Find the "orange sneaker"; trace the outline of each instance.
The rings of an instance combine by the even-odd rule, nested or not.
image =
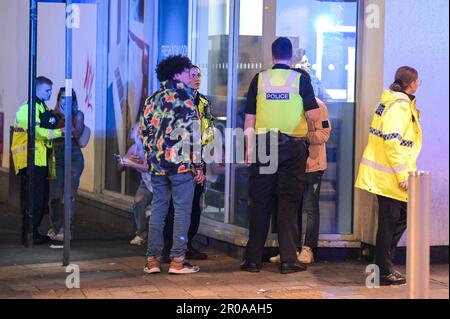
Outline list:
[[[153,256],[147,258],[147,262],[144,268],[144,272],[151,274],[156,273],[160,273],[161,271],[161,265],[160,258],[155,256]]]

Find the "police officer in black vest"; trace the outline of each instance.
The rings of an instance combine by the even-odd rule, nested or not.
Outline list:
[[[284,274],[306,270],[306,266],[298,262],[296,253],[299,235],[298,236],[297,214],[302,196],[308,150],[308,145],[306,140],[307,130],[307,119],[314,121],[319,120],[320,114],[319,108],[316,102],[309,75],[302,70],[290,68],[293,50],[291,41],[287,38],[282,37],[277,39],[272,45],[273,68],[259,73],[254,77],[249,88],[245,113],[246,161],[251,164],[250,170],[249,191],[251,202],[249,230],[249,237],[241,270],[253,272],[259,272],[261,268],[262,255],[269,228],[272,213],[277,211],[278,237],[281,261],[280,272]],[[265,159],[260,158],[261,154],[269,154],[270,161],[274,160],[277,164],[274,171],[267,170],[271,163],[264,163]],[[273,149],[274,144],[278,144],[278,151],[270,155],[268,151]],[[259,151],[262,147],[266,148],[265,152]],[[270,135],[277,138],[271,141]],[[256,145],[254,142],[256,132]]]

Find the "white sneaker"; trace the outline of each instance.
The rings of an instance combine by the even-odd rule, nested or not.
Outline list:
[[[279,263],[280,261],[280,254],[279,254],[275,256],[274,256],[269,259],[270,263]]]
[[[146,241],[145,239],[137,235],[130,241],[130,243],[131,245],[140,246],[144,245]]]
[[[310,264],[314,262],[314,258],[312,249],[311,248],[307,246],[303,246],[302,250],[299,256],[298,257],[299,262],[302,263],[306,264]]]
[[[270,259],[271,264],[272,263],[280,263],[280,254],[277,255],[272,257]],[[296,252],[297,258],[299,258],[300,253],[298,251]]]
[[[64,241],[64,233],[61,232],[59,233],[52,238],[52,240],[58,241],[62,241],[60,242]]]
[[[52,240],[54,240],[54,237],[57,235],[55,229],[51,228],[48,231],[47,236]]]

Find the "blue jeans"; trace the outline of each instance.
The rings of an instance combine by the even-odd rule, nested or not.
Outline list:
[[[301,228],[302,230],[302,213],[305,213],[307,218],[306,225],[306,231],[304,245],[312,248],[316,248],[318,244],[320,221],[320,214],[319,207],[321,184],[322,178],[324,171],[318,171],[316,172],[306,173],[305,178],[305,187],[302,204],[299,211],[299,223],[298,221],[300,239],[302,235]]]
[[[65,146],[64,139],[56,139],[53,144],[53,150],[55,155],[56,175],[56,179],[50,181],[49,186],[50,208],[50,225],[57,232],[63,232],[63,224],[64,216],[62,200],[64,195],[64,166]],[[71,199],[72,213],[71,220],[72,222],[75,212],[75,203],[81,175],[84,169],[84,158],[81,150],[74,140],[72,140],[71,154],[72,158],[71,169]]]
[[[133,223],[135,234],[143,238],[147,238],[146,221],[146,208],[151,204],[153,196],[152,192],[150,192],[146,186],[145,182],[141,178],[141,181],[135,197],[142,198],[138,201],[134,201],[132,205],[133,215]]]
[[[192,205],[195,187],[194,177],[192,173],[185,173],[183,174],[176,174],[161,176],[152,175],[153,198],[152,205],[152,211],[149,221],[149,231],[147,256],[160,256],[164,245],[163,231],[166,217],[168,213],[170,197],[172,197],[175,210],[174,215],[173,244],[169,257],[179,257],[184,256],[187,250],[188,234],[191,219]]]

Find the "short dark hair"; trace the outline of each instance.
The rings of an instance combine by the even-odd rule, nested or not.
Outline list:
[[[48,78],[43,76],[40,76],[36,78],[36,86],[43,84],[48,84],[46,85],[52,86],[53,84],[53,82],[49,79]]]
[[[280,60],[287,60],[292,58],[293,47],[291,42],[288,38],[284,37],[279,38],[273,42],[272,47],[272,54],[275,59]]]
[[[161,61],[158,65],[156,69],[157,77],[160,82],[163,82],[168,80],[172,80],[176,74],[180,74],[186,69],[190,69],[192,65],[191,61],[188,57],[180,55],[176,55],[174,56],[170,56]]]

